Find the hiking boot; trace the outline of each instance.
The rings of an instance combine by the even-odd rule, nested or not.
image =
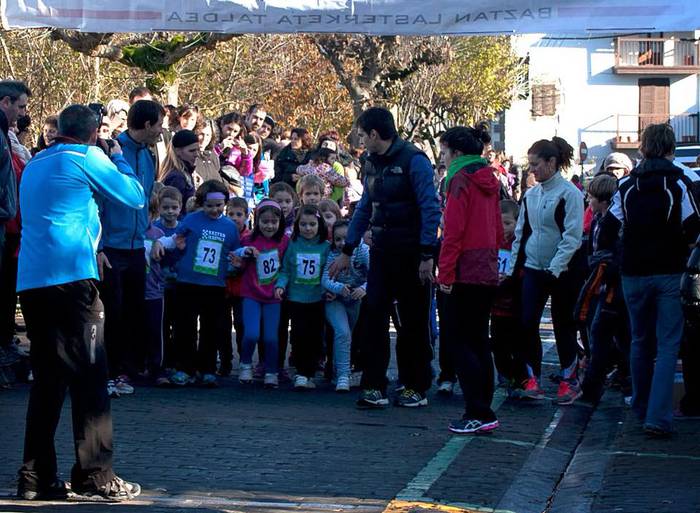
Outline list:
[[[426,395],[409,388],[407,388],[395,399],[395,405],[401,407],[406,407],[410,408],[426,406],[428,405],[428,401]]]
[[[120,502],[130,500],[141,494],[141,488],[139,484],[125,481],[116,476],[113,479],[104,485],[99,487],[84,489],[73,489],[75,493],[84,497],[105,501],[114,502]]]
[[[357,407],[361,409],[381,409],[386,408],[389,404],[389,400],[380,390],[372,389],[366,389],[361,391],[360,395],[356,403]]]
[[[67,498],[68,490],[66,483],[61,480],[57,479],[47,485],[41,485],[37,486],[29,483],[23,480],[20,480],[17,491],[17,497],[24,500],[30,501],[39,500],[43,501],[58,500],[63,500]]]
[[[460,419],[449,423],[448,430],[458,434],[473,434],[484,433],[492,431],[499,427],[499,420],[486,421],[475,419]]]
[[[557,394],[556,403],[560,405],[569,405],[582,396],[582,390],[577,380],[562,380],[559,385]]]
[[[540,388],[538,380],[536,377],[532,376],[523,383],[523,388],[521,393],[521,397],[527,399],[538,400],[542,400],[545,396],[544,391]]]

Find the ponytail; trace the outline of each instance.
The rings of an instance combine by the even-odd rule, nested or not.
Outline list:
[[[553,157],[556,162],[557,169],[566,169],[570,167],[573,161],[574,151],[573,147],[562,138],[555,136],[550,140],[539,140],[532,145],[528,151],[528,154],[532,154],[544,160],[548,160]]]

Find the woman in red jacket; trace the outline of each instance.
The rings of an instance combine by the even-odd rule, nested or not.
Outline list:
[[[485,143],[490,142],[490,136],[484,128],[454,127],[443,134],[440,141],[444,161],[447,166],[446,187],[447,200],[444,215],[444,237],[440,251],[438,284],[447,296],[446,317],[458,376],[465,400],[465,413],[461,419],[450,423],[449,428],[452,432],[466,434],[491,431],[499,426],[498,421],[491,407],[494,391],[493,363],[489,343],[489,316],[492,298],[498,282],[498,249],[503,233],[499,203],[499,182],[485,160],[480,157]]]

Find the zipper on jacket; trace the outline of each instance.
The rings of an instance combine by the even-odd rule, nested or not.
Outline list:
[[[139,210],[135,210],[135,228],[132,236],[131,247],[132,250],[135,249],[135,239],[137,235],[138,231],[138,222]],[[136,156],[136,173],[137,177],[139,177],[141,184],[144,189],[144,196],[145,194],[145,190],[144,186],[143,181],[140,177],[140,169],[139,154],[142,149],[137,149]],[[149,205],[150,201],[150,197],[145,201],[145,205]]]

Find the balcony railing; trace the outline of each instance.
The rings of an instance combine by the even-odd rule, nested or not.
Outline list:
[[[682,113],[666,117],[657,115],[632,115],[620,114],[616,115],[616,136],[612,143],[614,149],[634,149],[639,146],[640,138],[642,132],[647,125],[657,123],[667,123],[673,128],[676,138],[676,144],[695,143],[699,141],[700,130],[699,121],[700,117],[698,113]]]
[[[614,72],[620,74],[691,74],[700,72],[700,47],[698,42],[676,39],[654,38],[639,38],[623,37],[616,39],[615,63]]]

